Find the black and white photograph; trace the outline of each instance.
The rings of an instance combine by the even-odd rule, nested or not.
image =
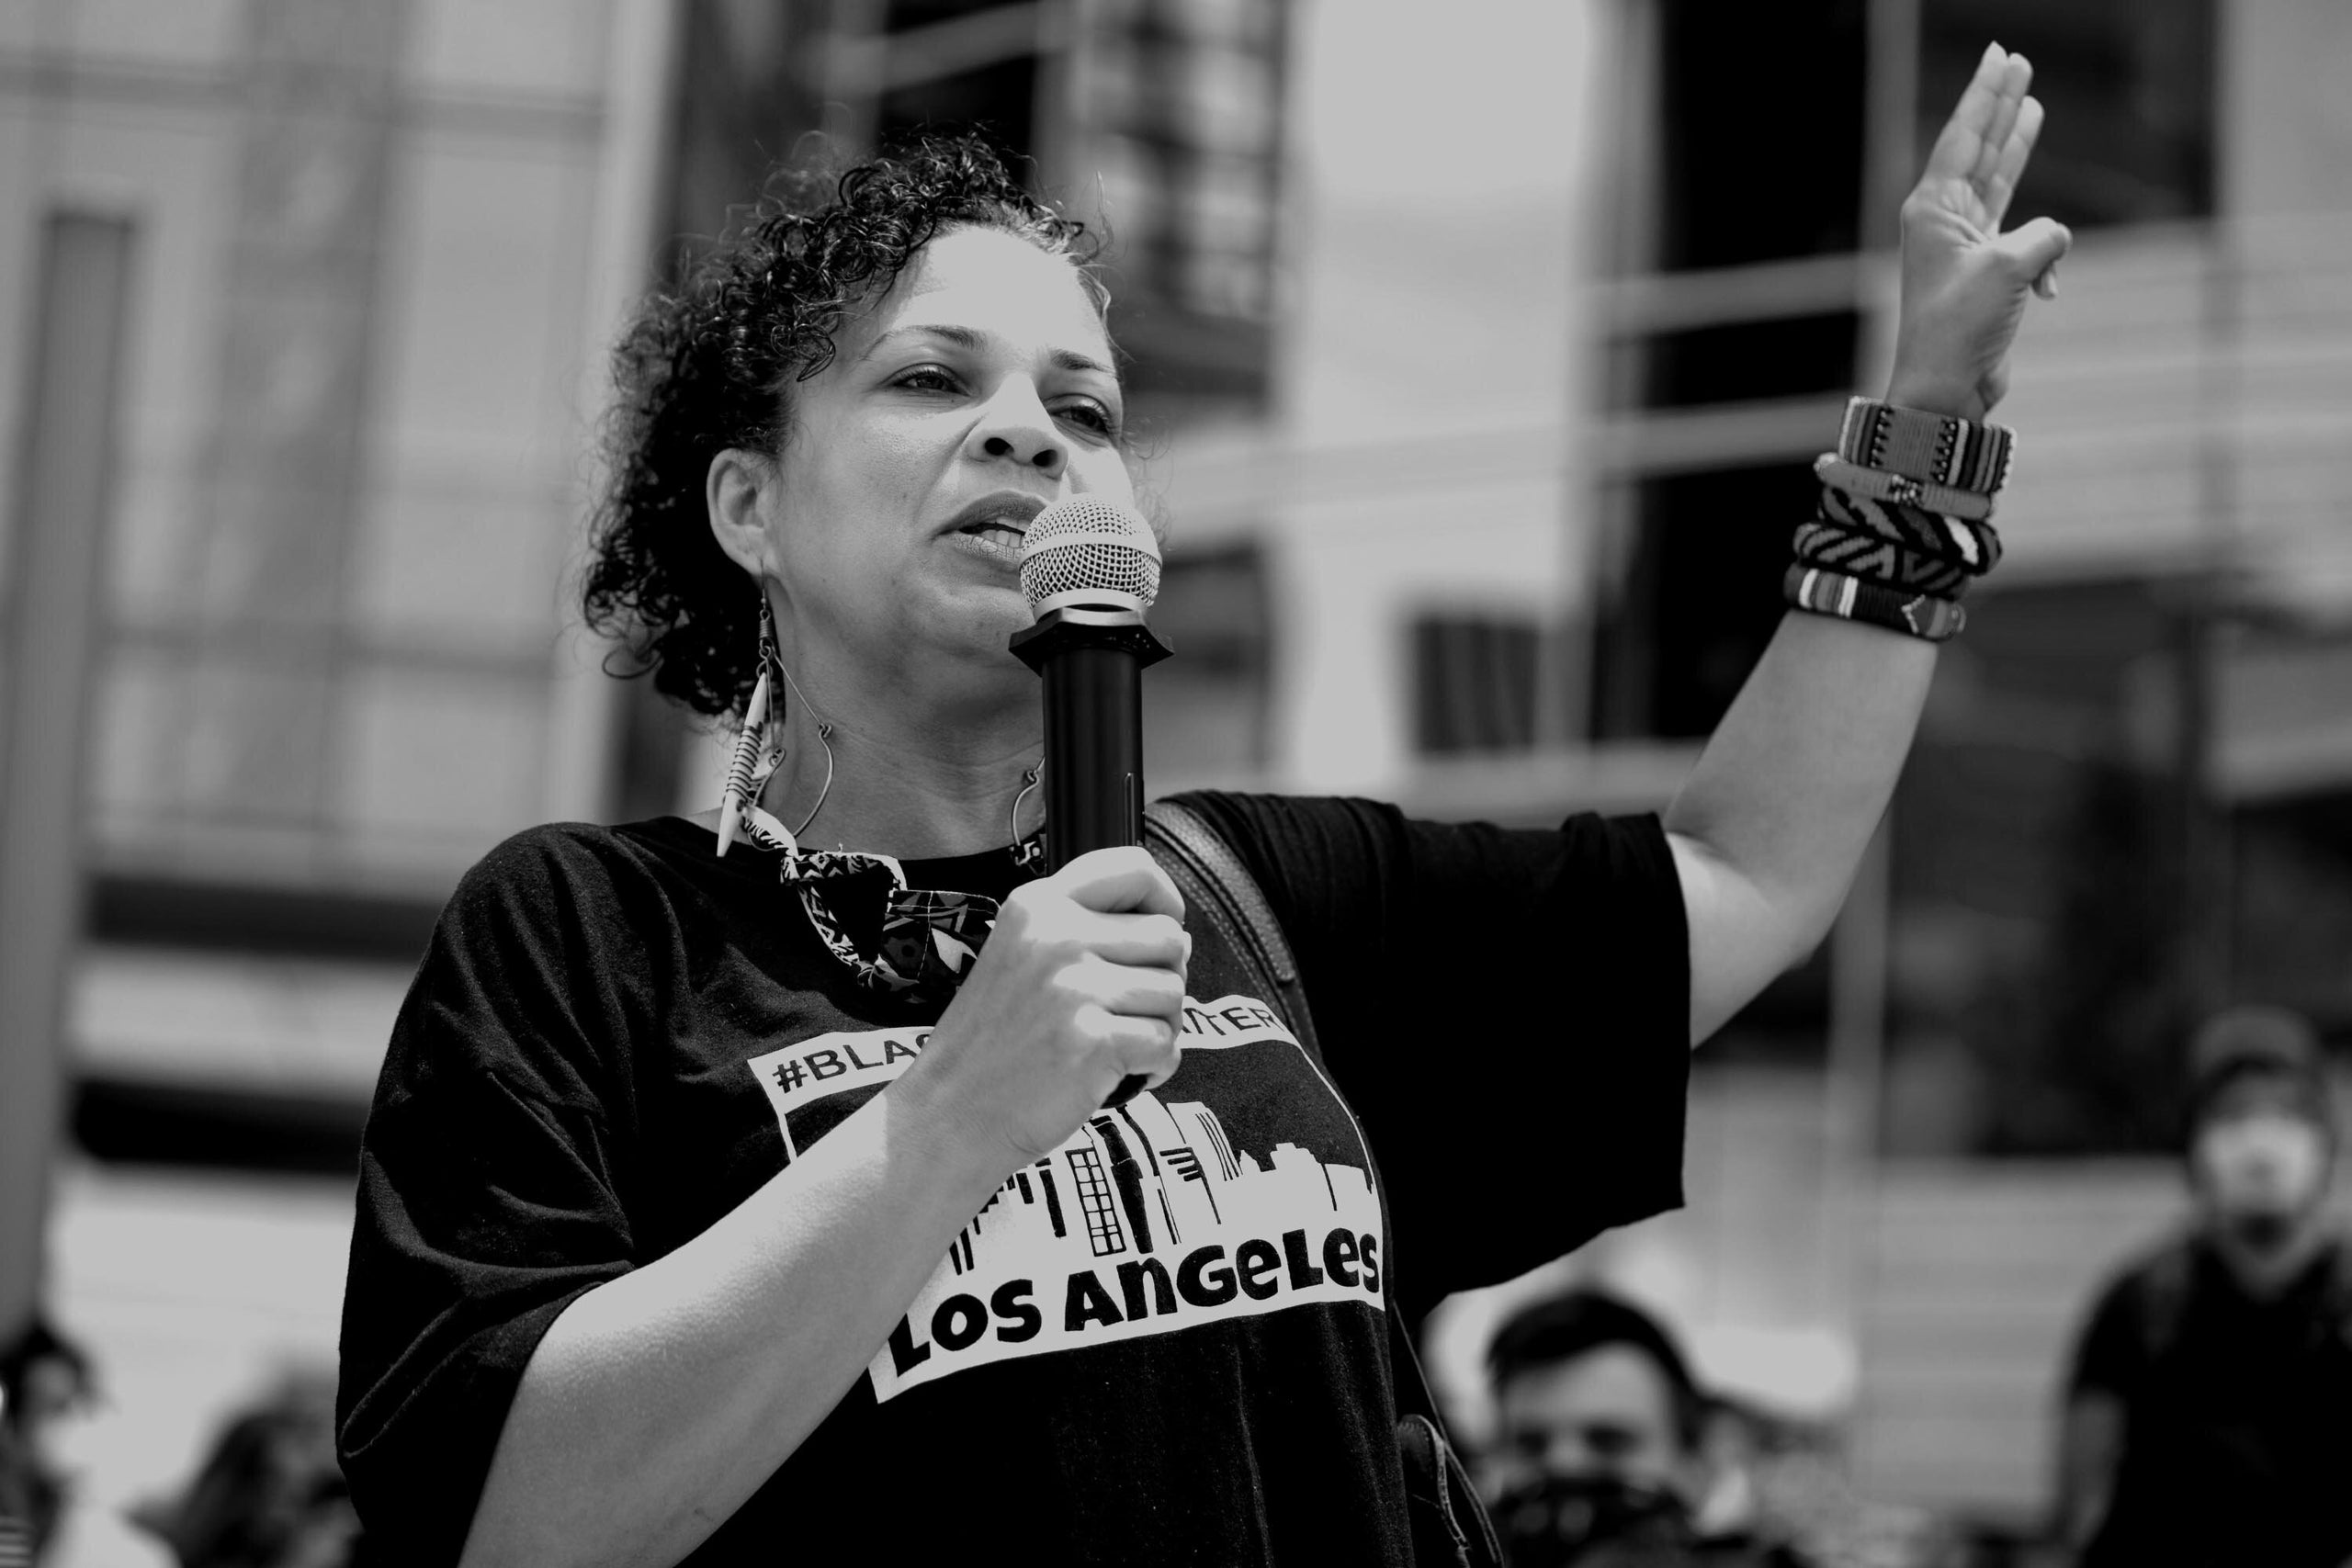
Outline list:
[[[702,1568],[967,1562],[1108,1568],[2352,1568],[2352,6],[2309,0],[0,0],[0,1568]]]

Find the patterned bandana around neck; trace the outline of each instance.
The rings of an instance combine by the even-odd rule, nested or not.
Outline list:
[[[748,802],[740,808],[739,836],[780,856],[780,881],[795,889],[820,941],[869,989],[916,1006],[944,1005],[967,975],[992,929],[1001,905],[984,895],[909,887],[901,865],[896,857],[857,851],[804,850],[782,821]],[[821,887],[826,881],[879,870],[890,878],[879,948],[871,957],[860,952],[838,919]],[[1016,865],[1035,875],[1041,870],[1042,829],[1008,849]]]
[[[775,637],[773,621],[763,602],[759,652],[762,669],[730,764],[720,809],[723,823],[732,817],[733,834],[780,856],[780,881],[797,889],[802,906],[823,943],[868,989],[917,1006],[944,1005],[967,976],[1000,913],[998,901],[978,894],[910,888],[897,858],[865,852],[803,850],[794,831],[757,805],[767,782],[784,760],[781,693],[790,684]],[[820,886],[827,881],[879,870],[890,879],[879,948],[871,957],[861,953],[838,919]],[[1032,876],[1043,874],[1043,828],[1009,847],[1015,866]]]

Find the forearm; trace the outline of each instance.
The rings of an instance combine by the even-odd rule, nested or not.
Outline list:
[[[469,1568],[506,1564],[665,1564],[676,1562],[736,1510],[838,1403],[1004,1172],[966,1135],[904,1081],[875,1098],[717,1224],[671,1255],[584,1294],[558,1318],[530,1359],[503,1427],[461,1561]]]
[[[1666,816],[1691,918],[1693,1040],[1703,1040],[1776,976],[1804,958],[1827,933],[1893,791],[1913,737],[1936,661],[1933,645],[1879,628],[1819,615],[1788,614]]]
[[[1877,626],[1793,612],[1782,623],[1665,818],[1690,915],[1692,1042],[1705,1040],[1777,976],[1804,958],[1827,934],[1890,799],[1913,739],[1936,663],[1935,645]],[[1884,397],[1897,406],[1981,419],[1984,407],[1973,387],[1900,365]]]

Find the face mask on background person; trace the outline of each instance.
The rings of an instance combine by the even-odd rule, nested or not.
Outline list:
[[[2240,1107],[2222,1106],[2199,1129],[2191,1146],[2191,1165],[2197,1188],[2210,1213],[2225,1231],[2259,1250],[2273,1249],[2289,1239],[2298,1221],[2317,1205],[2325,1193],[2330,1152],[2324,1133],[2306,1116],[2285,1105],[2256,1103]]]
[[[1539,1477],[1516,1485],[1499,1495],[1490,1511],[1511,1568],[1664,1568],[1687,1562],[1698,1540],[1687,1503],[1672,1489],[1603,1475]]]
[[[2311,1021],[2290,1010],[2250,1004],[2228,1009],[2207,1019],[2188,1043],[2189,1089],[2185,1150],[2190,1189],[2207,1224],[2216,1236],[2256,1257],[2282,1255],[2309,1226],[2326,1196],[2334,1154],[2334,1100],[2324,1050]]]

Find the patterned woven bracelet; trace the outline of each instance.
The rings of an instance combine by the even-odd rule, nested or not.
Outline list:
[[[1905,503],[1867,500],[1831,485],[1822,487],[1816,514],[1823,521],[1858,531],[1868,531],[1898,546],[1956,565],[1972,575],[1982,575],[1997,566],[2003,554],[1999,536],[1988,521],[1973,521]]]
[[[1888,588],[1957,601],[1963,597],[1973,579],[1963,568],[1931,556],[1925,556],[1867,531],[1859,531],[1818,519],[1799,525],[1792,543],[1795,558],[1800,565],[1824,568]]]
[[[1997,492],[2007,481],[2015,442],[2014,434],[2005,427],[1893,405],[1880,400],[1851,398],[1841,425],[1837,455],[1854,465],[1988,496]]]
[[[1907,593],[1828,570],[1797,563],[1789,568],[1783,582],[1786,603],[1799,611],[1874,625],[1928,641],[1940,643],[1956,636],[1965,626],[1965,611],[1960,604],[1930,595]]]
[[[1824,453],[1814,464],[1815,475],[1825,484],[1838,488],[1858,498],[1919,507],[1931,512],[1947,513],[1969,522],[1984,522],[1993,513],[1993,501],[1990,496],[1855,465],[1833,454]]]

